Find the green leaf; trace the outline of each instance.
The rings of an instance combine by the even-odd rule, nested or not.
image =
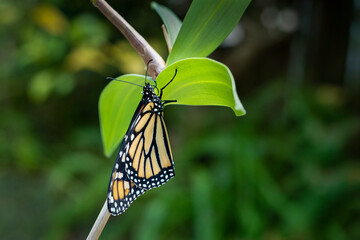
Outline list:
[[[177,100],[177,102],[169,104],[192,105],[205,105],[226,106],[232,108],[237,117],[246,113],[238,97],[233,77],[229,69],[223,64],[207,58],[189,58],[177,62],[164,69],[157,78],[157,83],[159,89],[167,84],[173,77],[177,68],[177,74],[172,82],[164,89],[163,100]],[[130,123],[132,117],[142,97],[141,88],[137,86],[116,81],[112,81],[105,87],[100,96],[99,103],[99,114],[101,131],[105,155],[109,157],[120,143]],[[144,85],[144,76],[140,75],[130,74],[117,77],[118,80]]]
[[[142,88],[134,85],[113,80],[104,88],[100,96],[99,103],[99,113],[101,133],[105,156],[109,157],[115,149],[119,144],[125,134],[137,106],[142,98],[142,93],[141,95]],[[131,74],[118,77],[117,79],[141,85],[144,85],[144,76],[140,75]]]
[[[174,44],[181,27],[181,22],[179,19],[170,9],[155,2],[151,3],[152,8],[156,11],[161,18],[162,20],[165,25],[169,38],[171,46],[171,48]]]
[[[226,106],[232,108],[237,117],[246,113],[238,97],[234,80],[230,70],[223,64],[207,58],[190,58],[188,59],[181,60],[164,69],[159,75],[157,79],[158,88],[161,89],[161,87],[166,85],[173,77],[175,73],[175,69],[177,69],[177,74],[174,79],[164,90],[162,100],[177,100],[177,102],[168,104],[193,105],[203,105]]]
[[[172,50],[167,60],[168,65],[185,58],[194,57],[205,57],[215,50],[228,35],[239,21],[241,17],[251,0],[194,0],[185,18]]]

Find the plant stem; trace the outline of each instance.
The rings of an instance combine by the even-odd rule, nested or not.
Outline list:
[[[161,56],[157,53],[141,35],[122,17],[104,0],[91,0],[94,5],[112,22],[114,26],[118,28],[123,34],[138,53],[142,57],[145,64],[147,64],[151,60],[153,61],[149,64],[148,71],[154,80],[165,67],[165,63]]]
[[[151,77],[155,79],[165,67],[165,63],[161,56],[157,53],[141,35],[122,17],[104,0],[91,0],[94,6],[96,6],[113,24],[119,30],[120,30],[129,42],[142,58],[145,64],[148,64],[148,72]],[[90,232],[87,238],[89,240],[98,239],[108,220],[110,216],[110,214],[107,209],[107,203],[106,200]],[[149,64],[147,63],[152,60]]]
[[[96,240],[100,237],[101,233],[105,226],[110,216],[110,214],[107,209],[107,202],[106,200],[94,224],[87,238],[87,240]]]
[[[160,27],[162,27],[163,32],[166,43],[168,48],[168,52],[170,53],[172,49],[172,47],[170,41],[169,36],[166,29],[165,25],[164,24]]]

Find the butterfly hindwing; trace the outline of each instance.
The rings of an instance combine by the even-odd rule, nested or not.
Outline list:
[[[112,172],[108,190],[108,196],[107,200],[109,212],[113,215],[118,215],[124,212],[136,198],[145,192],[145,190],[138,187],[132,182],[128,178],[125,172],[125,164],[124,160],[126,155],[124,151],[124,146],[126,141],[123,141],[122,146],[118,155]]]

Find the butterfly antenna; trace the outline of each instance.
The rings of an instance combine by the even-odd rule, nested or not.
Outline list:
[[[150,59],[147,63],[147,66],[145,76],[145,85],[146,83],[146,79],[147,75],[150,62],[154,61],[152,60],[154,59]]]
[[[144,87],[138,84],[126,81],[117,79],[116,78],[108,77],[105,79],[109,80],[113,80],[121,82],[123,82],[138,86],[142,88]]]
[[[163,93],[163,89],[165,89],[174,79],[177,73],[177,69],[175,69],[175,73],[173,77],[165,86],[160,89],[160,96],[159,97],[161,98]]]

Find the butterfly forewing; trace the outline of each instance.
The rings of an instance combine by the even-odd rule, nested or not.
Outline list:
[[[140,117],[136,120],[130,133],[130,142],[128,155],[125,160],[126,164],[126,172],[129,179],[139,187],[147,190],[153,188],[157,187],[167,182],[170,178],[174,177],[174,165],[169,142],[167,131],[163,120],[161,103],[150,101],[143,108],[140,114]]]

